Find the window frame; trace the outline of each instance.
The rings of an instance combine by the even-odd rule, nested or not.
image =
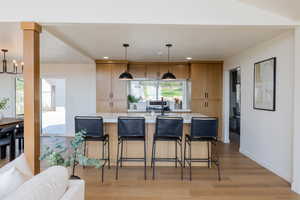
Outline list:
[[[137,82],[144,81],[151,81],[157,83],[155,84],[156,88],[156,99],[152,99],[155,100],[159,100],[159,91],[160,83],[163,82],[182,82],[183,84],[183,95],[182,99],[183,103],[182,108],[183,110],[188,109],[189,101],[188,103],[189,89],[189,81],[187,80],[182,79],[174,80],[169,80],[151,79],[136,79],[128,81],[127,88],[128,86],[128,95],[132,94],[131,89],[131,83],[134,81],[139,81]]]

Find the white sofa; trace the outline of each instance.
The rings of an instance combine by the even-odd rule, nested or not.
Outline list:
[[[12,169],[18,169],[18,171],[27,177],[26,182],[17,187],[18,188],[14,191],[7,193],[4,200],[20,200],[18,199],[27,200],[84,200],[85,192],[85,182],[82,180],[69,180],[68,170],[66,168],[57,166],[55,167],[51,167],[46,170],[35,176],[34,177],[29,167],[24,154],[23,154],[17,158],[13,161],[0,168],[0,180],[1,178],[1,174],[5,174],[5,172],[12,171]]]

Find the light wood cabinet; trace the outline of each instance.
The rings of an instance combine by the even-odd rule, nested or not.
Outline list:
[[[207,66],[204,62],[204,64],[192,64],[191,67],[191,72],[192,90],[192,95],[191,93],[192,99],[204,99],[206,98],[207,82]]]
[[[130,64],[129,67],[129,71],[133,76],[135,78],[145,78],[147,73],[146,74],[147,70],[147,65],[145,64]]]
[[[158,79],[160,76],[160,65],[156,64],[147,64],[146,67],[146,78],[153,79]]]
[[[189,64],[175,64],[172,66],[172,70],[171,70],[174,75],[175,75],[177,79],[190,79],[190,68]]]
[[[125,71],[127,67],[125,63],[110,63],[108,64],[97,64],[96,69],[96,95],[97,99],[96,103],[96,107],[97,112],[123,112],[127,111],[127,86],[126,82],[118,79],[119,75]]]
[[[219,120],[219,132],[218,134],[219,138],[222,138],[222,95],[222,91],[223,85],[222,87],[223,79],[223,63],[214,62],[207,62],[205,63],[196,63],[191,65],[191,71],[192,93],[191,106],[192,112],[200,113],[206,115],[210,117],[217,117]]]
[[[207,67],[207,91],[206,89],[208,99],[222,99],[222,87],[223,75],[223,71],[222,64],[208,64]]]

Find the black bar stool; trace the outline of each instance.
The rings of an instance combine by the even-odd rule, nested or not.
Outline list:
[[[16,142],[18,139],[18,146],[19,154],[21,154],[24,150],[24,123],[21,123],[17,125],[16,128],[16,133],[15,138]]]
[[[179,162],[181,166],[181,179],[183,179],[183,165],[182,160],[183,162],[182,155],[182,145],[183,123],[183,118],[181,117],[165,117],[161,116],[156,118],[156,124],[155,131],[153,139],[152,154],[151,166],[153,169],[153,174],[152,178],[154,181],[155,177],[155,162],[175,162],[175,167],[177,167],[177,163]],[[158,141],[174,141],[175,143],[175,157],[173,158],[157,158],[156,155],[156,142]],[[181,157],[179,161],[177,150],[177,146],[179,145],[180,147],[180,153]]]
[[[184,158],[184,166],[186,161],[189,166],[190,170],[190,180],[192,180],[192,162],[207,162],[209,168],[211,165],[211,163],[213,163],[217,166],[218,172],[218,178],[219,182],[221,179],[220,170],[220,166],[218,153],[216,147],[218,140],[217,141],[218,123],[218,119],[216,118],[202,117],[193,117],[191,121],[191,126],[190,135],[186,135],[185,137]],[[192,158],[191,154],[192,150],[192,142],[206,142],[207,144],[208,157],[206,158]],[[186,151],[187,143],[189,146],[189,155],[190,156],[186,157]],[[210,145],[211,147],[211,155],[210,152]]]
[[[116,178],[117,181],[118,177],[118,173],[119,163],[120,163],[122,168],[123,162],[124,161],[130,162],[131,161],[143,161],[144,163],[144,179],[146,180],[147,177],[146,172],[146,146],[145,125],[145,118],[143,117],[119,117],[118,120],[118,138],[117,157]],[[142,158],[135,158],[123,157],[123,142],[125,141],[143,141],[144,143],[144,157]],[[121,154],[119,157],[119,147],[121,144]]]
[[[86,133],[84,145],[84,155],[86,155],[86,145],[87,141],[99,141],[103,143],[102,148],[102,158],[99,159],[104,161],[104,164],[102,168],[102,181],[103,183],[104,175],[104,167],[108,162],[108,168],[110,168],[110,150],[109,135],[104,133],[104,131],[103,118],[99,116],[76,116],[75,119],[75,131],[78,132],[83,130],[87,132]],[[106,150],[107,148],[107,154],[106,152],[105,148]]]
[[[0,159],[5,159],[7,155],[7,146],[11,147],[10,148],[10,154],[13,154],[15,153],[15,145],[13,144],[14,140],[15,130],[16,132],[16,127],[14,124],[13,126],[9,126],[1,129],[0,132]],[[11,161],[13,156],[11,155],[10,156],[10,161]]]

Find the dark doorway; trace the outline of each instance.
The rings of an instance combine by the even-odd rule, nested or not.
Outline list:
[[[230,71],[230,126],[229,124],[230,132],[230,142],[233,143],[239,144],[240,142],[240,109],[241,101],[241,84],[240,67]]]

